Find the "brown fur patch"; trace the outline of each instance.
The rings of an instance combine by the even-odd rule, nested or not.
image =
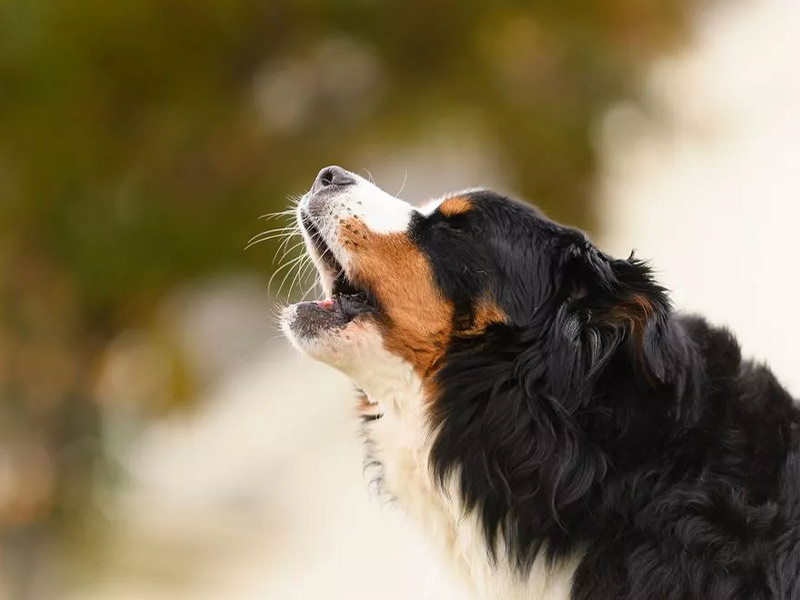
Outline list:
[[[410,363],[423,380],[429,379],[436,370],[453,334],[452,326],[454,307],[438,290],[429,261],[404,233],[377,234],[369,230],[360,220],[353,218],[342,223],[339,238],[352,257],[351,275],[355,282],[365,286],[374,293],[388,318],[383,333],[384,342],[387,349]]]
[[[634,293],[627,300],[611,309],[606,316],[607,320],[615,325],[626,323],[634,340],[638,360],[644,374],[654,382],[659,378],[648,367],[644,359],[643,347],[644,335],[648,323],[656,312],[650,300],[642,294]]]
[[[452,216],[469,212],[473,207],[472,202],[467,198],[460,196],[445,199],[439,206],[439,212],[445,216]]]
[[[650,300],[641,294],[635,293],[625,302],[612,308],[606,315],[607,320],[614,323],[627,322],[632,332],[638,336],[642,335],[648,321],[654,313],[654,310]]]
[[[474,308],[474,316],[471,326],[466,330],[458,333],[466,336],[473,336],[482,334],[489,325],[497,323],[508,323],[508,318],[504,311],[492,300],[484,298],[477,302]]]

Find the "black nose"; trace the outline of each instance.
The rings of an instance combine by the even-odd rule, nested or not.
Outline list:
[[[351,173],[340,167],[336,166],[329,166],[321,170],[317,176],[312,187],[312,192],[315,192],[323,188],[331,186],[343,186],[352,185],[356,183],[355,177]]]

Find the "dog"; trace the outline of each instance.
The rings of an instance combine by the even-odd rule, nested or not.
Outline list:
[[[367,460],[385,493],[415,519],[478,597],[507,600],[684,600],[800,599],[800,409],[767,367],[743,359],[733,334],[698,317],[677,314],[647,263],[632,256],[621,260],[602,253],[581,231],[555,223],[532,206],[481,188],[450,194],[419,209],[387,193],[360,176],[334,166],[323,169],[297,206],[296,219],[327,299],[290,305],[282,314],[281,326],[295,348],[347,374],[360,392],[356,403],[366,440]]]

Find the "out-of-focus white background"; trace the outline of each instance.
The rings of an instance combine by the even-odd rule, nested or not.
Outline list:
[[[597,131],[604,166],[599,182],[599,238],[611,251],[622,254],[636,248],[638,256],[650,258],[668,287],[678,308],[706,313],[713,321],[730,326],[738,334],[746,354],[769,363],[797,397],[800,393],[800,349],[795,342],[799,327],[794,316],[800,287],[796,228],[800,215],[800,71],[793,66],[800,47],[800,7],[790,0],[772,0],[764,2],[736,1],[698,15],[694,28],[694,41],[683,50],[654,61],[641,80],[647,102],[642,109],[623,104],[608,110]]]
[[[129,322],[110,336],[92,367],[92,388],[100,408],[99,437],[113,473],[90,480],[90,508],[79,518],[81,524],[56,535],[43,525],[7,527],[0,550],[0,599],[139,600],[181,599],[284,600],[319,598],[406,600],[469,598],[429,551],[422,535],[391,505],[371,495],[362,476],[359,442],[350,409],[352,390],[342,375],[293,353],[276,330],[268,288],[258,276],[225,274],[181,283],[160,297],[146,327]],[[656,53],[637,68],[628,99],[613,99],[591,118],[591,140],[597,162],[581,217],[603,249],[624,256],[632,250],[651,261],[680,309],[698,311],[738,332],[747,354],[769,362],[795,395],[800,394],[799,349],[793,342],[800,333],[793,308],[799,292],[795,232],[800,210],[800,10],[795,0],[737,0],[733,2],[692,4],[682,40]],[[394,144],[391,137],[364,142],[344,166],[357,170],[367,165],[379,185],[417,203],[451,189],[480,185],[511,191],[523,186],[498,148],[501,144],[467,113],[442,111],[421,134]],[[305,108],[293,105],[310,87],[308,67],[269,63],[262,74],[262,117],[283,136],[297,126]],[[530,64],[509,63],[503,77],[514,93],[528,85],[526,68],[539,68],[536,48],[556,42],[521,16],[503,32],[529,53]],[[191,409],[167,411],[154,418],[144,408],[175,392],[175,348],[181,348],[181,365],[199,379]],[[379,85],[375,60],[356,46],[334,46],[360,75],[364,94]],[[15,499],[13,462],[0,451],[0,508]],[[32,483],[50,490],[52,474]]]

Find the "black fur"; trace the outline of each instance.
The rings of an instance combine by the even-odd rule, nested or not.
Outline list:
[[[448,217],[437,212],[413,223],[412,236],[430,258],[440,288],[457,306],[455,330],[468,332],[479,299],[491,299],[507,314],[509,323],[493,325],[482,335],[457,334],[437,375],[440,391],[430,416],[436,435],[431,461],[439,480],[457,474],[465,504],[480,515],[492,560],[511,560],[523,574],[540,551],[555,562],[577,551],[584,555],[572,586],[575,600],[660,599],[800,599],[800,411],[767,368],[743,360],[733,335],[698,318],[677,315],[646,264],[636,259],[616,260],[598,251],[581,232],[558,225],[527,206],[489,192],[469,193],[473,209]],[[508,556],[498,556],[500,535]]]

